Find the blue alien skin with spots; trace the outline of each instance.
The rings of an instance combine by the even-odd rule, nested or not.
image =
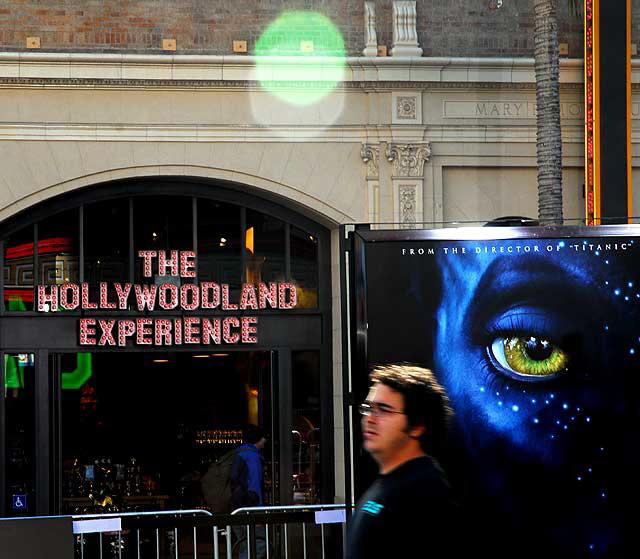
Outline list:
[[[456,414],[455,425],[469,468],[462,477],[475,494],[469,500],[469,523],[483,527],[477,532],[478,543],[510,557],[532,556],[563,557],[627,557],[635,555],[636,539],[627,533],[637,507],[639,464],[640,286],[640,245],[629,238],[464,242],[458,243],[458,254],[436,251],[443,292],[436,314],[434,369],[449,394]]]

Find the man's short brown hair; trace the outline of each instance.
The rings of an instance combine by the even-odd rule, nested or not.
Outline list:
[[[371,384],[380,383],[402,394],[404,401],[404,412],[408,419],[409,427],[425,426],[425,431],[419,440],[422,448],[427,454],[438,455],[444,446],[450,421],[453,414],[448,397],[444,389],[438,382],[432,372],[428,369],[409,364],[391,364],[374,368],[369,377]]]

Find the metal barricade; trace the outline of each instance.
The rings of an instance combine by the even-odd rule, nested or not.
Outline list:
[[[203,510],[97,514],[72,516],[76,542],[75,559],[242,559],[338,559],[343,556],[346,514],[344,505],[303,505],[272,507],[259,507],[238,509],[229,515],[215,515]]]
[[[169,520],[186,519],[198,517],[212,517],[210,511],[199,509],[186,510],[95,514],[72,515],[75,541],[75,559],[119,559],[133,557],[140,559],[143,555],[142,550],[146,547],[144,556],[160,558],[169,557],[178,559],[178,535],[177,528],[165,531],[161,538],[160,527],[155,528],[151,540],[147,540],[141,536],[140,528],[123,529],[123,519],[126,526],[128,520],[135,524],[137,520],[151,520],[158,519]],[[135,549],[134,553],[129,552],[131,538],[126,537],[135,532],[134,545]],[[196,549],[196,532],[194,527],[194,549]],[[148,548],[155,548],[155,554]]]
[[[283,522],[280,535],[271,522],[265,525],[265,549],[264,558],[269,559],[273,556],[272,550],[281,552],[275,557],[287,559],[300,557],[304,559],[332,557],[342,557],[344,545],[340,545],[339,555],[335,554],[337,550],[333,549],[331,555],[327,555],[325,525],[336,524],[341,524],[341,542],[346,541],[346,517],[344,504],[322,504],[318,505],[295,505],[252,507],[246,507],[235,510],[231,514],[241,519],[248,516],[267,515],[277,513],[313,512],[314,522],[310,523],[304,520],[309,518],[308,514],[295,519],[295,522]],[[263,559],[258,556],[257,535],[250,525],[246,525],[246,538],[251,544],[247,554],[247,559]],[[297,539],[290,531],[290,525],[299,525],[301,529]],[[316,538],[313,538],[313,527],[316,527]],[[319,537],[319,547],[313,545],[315,539],[316,544]]]

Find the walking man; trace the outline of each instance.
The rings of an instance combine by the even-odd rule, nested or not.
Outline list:
[[[370,376],[371,385],[367,398],[359,408],[362,418],[363,446],[378,464],[379,476],[359,501],[350,526],[347,557],[353,559],[444,557],[455,557],[453,533],[458,529],[455,503],[444,473],[431,454],[443,444],[451,414],[448,398],[429,370],[409,365],[389,365],[374,369]]]

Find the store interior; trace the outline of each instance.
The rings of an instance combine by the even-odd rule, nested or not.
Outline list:
[[[211,463],[242,443],[242,426],[248,423],[260,425],[268,436],[264,451],[264,504],[277,504],[280,494],[277,483],[281,447],[278,434],[279,412],[277,381],[273,352],[269,351],[213,352],[59,354],[61,377],[61,441],[62,513],[73,513],[210,508],[203,494],[200,481]],[[292,495],[295,502],[315,502],[319,494],[320,466],[320,417],[316,352],[298,352],[294,355],[293,416],[290,445],[293,463]]]

